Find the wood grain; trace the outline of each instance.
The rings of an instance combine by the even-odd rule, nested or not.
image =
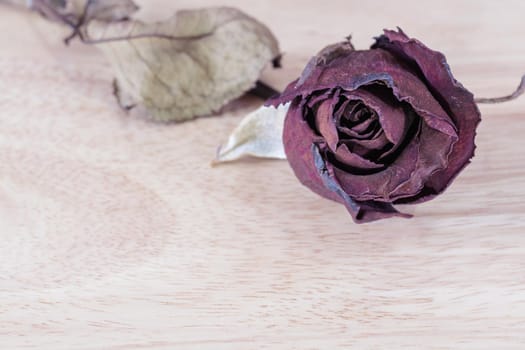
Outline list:
[[[243,116],[261,103],[246,97],[225,109],[223,115],[178,125],[155,124],[120,111],[111,95],[111,71],[95,48],[75,44],[66,49],[61,42],[64,31],[34,16],[0,7],[0,213],[0,349],[510,349],[525,349],[525,140],[525,98],[499,106],[481,106],[483,120],[477,136],[477,156],[443,197],[417,207],[403,208],[416,214],[413,220],[394,219],[361,226],[354,225],[342,206],[320,199],[298,184],[286,162],[254,161],[210,168],[216,148]],[[265,73],[265,80],[280,88],[297,76],[309,57],[325,45],[352,33],[356,46],[366,48],[382,28],[399,25],[407,32],[446,54],[457,78],[479,96],[507,95],[525,71],[524,1],[361,2],[352,0],[260,1],[222,0],[224,4],[238,6],[267,23],[280,38],[285,57],[282,71]],[[159,18],[177,8],[217,5],[216,1],[154,1],[142,1],[144,17]]]

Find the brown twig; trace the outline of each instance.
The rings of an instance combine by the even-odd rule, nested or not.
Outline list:
[[[259,80],[256,83],[255,87],[250,90],[249,93],[250,93],[265,100],[266,100],[275,95],[279,94],[279,91],[275,90],[274,88]]]
[[[521,81],[517,89],[511,94],[506,96],[493,98],[476,98],[475,101],[476,103],[491,104],[507,102],[515,99],[522,95],[525,91],[525,75],[521,77]]]

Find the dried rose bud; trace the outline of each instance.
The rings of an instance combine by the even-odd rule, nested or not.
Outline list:
[[[357,223],[361,223],[394,216],[411,217],[397,211],[392,205],[427,201],[442,193],[473,156],[475,147],[474,140],[480,114],[472,94],[454,79],[443,54],[430,49],[416,39],[409,39],[399,28],[398,32],[386,30],[369,50],[355,50],[349,41],[327,47],[311,60],[298,80],[290,84],[283,93],[269,102],[273,105],[291,102],[285,121],[283,138],[286,155],[296,175],[303,184],[321,196],[343,203]]]

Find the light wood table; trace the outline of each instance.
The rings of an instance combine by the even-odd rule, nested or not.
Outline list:
[[[60,43],[65,31],[35,16],[3,7],[0,11],[0,278],[0,349],[503,349],[525,349],[525,98],[502,105],[481,107],[483,119],[477,136],[477,157],[443,196],[420,206],[403,208],[417,215],[412,220],[394,219],[361,226],[354,225],[342,206],[317,197],[297,182],[285,161],[251,161],[210,168],[215,149],[244,115],[262,102],[246,96],[217,116],[179,125],[161,125],[127,115],[118,108],[111,93],[112,72],[96,48],[75,43],[69,49]],[[284,70],[264,73],[265,80],[280,88],[298,75],[310,56],[323,47],[352,33],[356,47],[367,48],[383,28],[402,27],[408,34],[445,53],[457,78],[478,96],[497,96],[512,92],[525,70],[524,1],[355,1],[351,0],[263,1],[222,0],[224,4],[238,6],[268,24],[281,40]],[[160,18],[179,8],[217,5],[218,1],[157,1],[142,1],[144,17]]]

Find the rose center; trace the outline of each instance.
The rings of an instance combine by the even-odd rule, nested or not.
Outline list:
[[[338,166],[355,172],[366,173],[379,171],[392,162],[400,153],[406,144],[405,136],[412,123],[412,118],[406,106],[399,102],[388,88],[381,86],[369,86],[355,91],[347,91],[336,89],[310,99],[305,109],[305,118],[316,132],[322,139],[327,156]]]
[[[349,103],[344,106],[344,110],[338,113],[336,111],[336,127],[337,127],[340,139],[344,140],[349,139],[362,139],[371,137],[381,129],[378,119],[377,113],[359,101],[348,101]]]
[[[377,113],[375,110],[366,105],[360,100],[352,100],[342,97],[338,104],[334,110],[334,120],[338,134],[339,142],[339,146],[343,145],[351,152],[363,158],[377,162],[379,157],[393,147],[393,144],[386,138]]]

